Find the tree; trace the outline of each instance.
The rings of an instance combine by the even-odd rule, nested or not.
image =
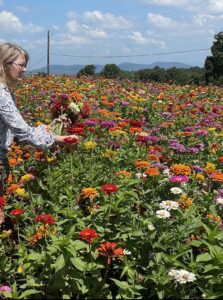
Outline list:
[[[106,78],[118,78],[121,72],[121,69],[115,64],[106,64],[100,74]]]
[[[80,70],[77,74],[78,78],[80,76],[95,76],[96,66],[92,65],[86,65],[85,67]]]
[[[222,77],[223,75],[223,32],[220,32],[214,36],[214,40],[213,44],[211,48],[212,56],[208,56],[205,61],[205,76],[208,81],[211,79],[209,78],[213,78],[214,81],[220,77]]]

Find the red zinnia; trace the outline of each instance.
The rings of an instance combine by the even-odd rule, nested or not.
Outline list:
[[[24,213],[24,210],[22,209],[15,209],[11,211],[10,214],[15,217],[18,217]]]
[[[55,224],[55,220],[53,216],[49,214],[42,214],[40,215],[39,215],[34,219],[35,221],[40,222],[44,224],[54,225]]]
[[[123,256],[124,254],[124,252],[122,248],[120,247],[116,249],[117,243],[113,242],[109,242],[107,241],[103,243],[102,243],[98,249],[98,256],[103,255],[101,256],[106,256],[108,257],[107,262],[109,264],[111,263],[111,259],[112,257],[116,257]]]
[[[101,190],[102,190],[108,194],[114,193],[118,192],[118,187],[116,185],[112,184],[106,184],[102,186],[101,185]]]
[[[64,142],[70,144],[78,144],[78,139],[74,137],[66,137],[65,139],[64,137]]]
[[[98,238],[99,236],[94,229],[90,228],[86,228],[84,229],[80,232],[79,237],[80,239],[85,241],[89,243],[90,244],[91,244],[94,238]]]

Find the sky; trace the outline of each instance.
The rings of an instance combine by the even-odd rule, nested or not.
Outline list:
[[[144,64],[150,64],[156,62],[179,62],[194,66],[203,67],[206,57],[212,54],[210,49],[213,44],[215,35],[222,31],[223,17],[223,0],[106,0],[0,0],[0,43],[9,42],[18,44],[28,51],[30,58],[28,70],[38,69],[47,65],[48,41],[49,39],[49,56],[50,64],[68,65],[109,64],[119,64],[125,62]]]

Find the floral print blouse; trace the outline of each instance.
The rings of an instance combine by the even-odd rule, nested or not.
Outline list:
[[[7,158],[7,153],[13,141],[13,138],[16,137],[19,141],[23,141],[27,143],[32,144],[39,148],[44,149],[51,147],[55,140],[55,136],[52,132],[48,132],[46,125],[40,125],[36,127],[32,127],[27,124],[18,110],[15,103],[15,97],[10,90],[1,83],[0,84],[0,160]]]

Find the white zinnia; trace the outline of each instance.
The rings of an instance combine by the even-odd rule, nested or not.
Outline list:
[[[157,217],[161,219],[165,219],[170,217],[170,215],[169,211],[165,210],[160,210],[156,211],[156,213]]]
[[[176,281],[175,282],[181,283],[179,284],[184,284],[188,282],[192,282],[196,280],[195,274],[192,273],[182,269],[179,270],[171,269],[169,273],[167,274],[172,277],[174,277],[172,278]]]
[[[145,173],[136,173],[135,176],[139,179],[143,178],[147,178],[147,174]]]
[[[223,198],[220,197],[216,199],[216,203],[221,206],[223,206]]]
[[[170,189],[171,193],[178,195],[178,194],[182,194],[182,190],[180,188],[176,187],[173,187]]]
[[[179,204],[175,201],[168,200],[166,201],[162,201],[159,205],[160,208],[162,209],[169,210],[167,211],[172,210],[176,210],[178,208]]]

